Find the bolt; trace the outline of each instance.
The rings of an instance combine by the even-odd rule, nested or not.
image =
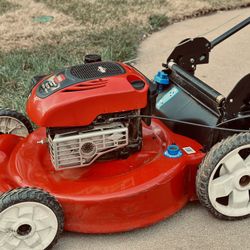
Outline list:
[[[194,58],[190,58],[190,62],[193,63],[195,62],[195,59]]]

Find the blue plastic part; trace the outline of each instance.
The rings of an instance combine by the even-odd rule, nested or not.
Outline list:
[[[168,74],[164,73],[166,72],[161,71],[160,70],[154,78],[154,80],[157,84],[164,85],[168,85],[169,83],[169,79]]]
[[[183,154],[179,147],[177,145],[173,144],[169,145],[167,149],[164,153],[164,157],[165,156],[169,158],[180,158]]]

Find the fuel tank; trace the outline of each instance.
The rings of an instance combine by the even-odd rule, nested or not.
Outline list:
[[[36,125],[46,127],[70,127],[85,126],[91,124],[95,119],[99,115],[135,110],[145,108],[147,104],[147,99],[149,88],[149,84],[146,78],[135,69],[123,63],[109,62],[94,62],[96,63],[83,64],[57,71],[34,82],[32,90],[27,102],[27,113],[30,118]]]

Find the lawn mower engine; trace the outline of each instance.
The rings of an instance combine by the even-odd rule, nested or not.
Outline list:
[[[47,128],[47,142],[48,142],[52,161],[56,170],[60,169],[80,167],[85,167],[96,161],[111,159],[127,158],[131,154],[140,150],[142,146],[142,122],[139,116],[144,113],[150,112],[151,107],[149,82],[146,78],[133,68],[127,65],[118,63],[87,60],[89,58],[93,59],[93,55],[86,57],[85,64],[75,66],[58,71],[48,76],[36,77],[33,81],[33,89],[27,104],[27,112],[32,121],[39,126]],[[149,124],[150,120],[144,120]]]

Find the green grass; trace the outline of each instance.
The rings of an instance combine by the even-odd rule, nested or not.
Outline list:
[[[156,31],[162,28],[163,27],[167,26],[169,24],[169,20],[168,16],[161,14],[154,14],[150,16],[149,17],[149,23],[152,29],[152,31]]]
[[[83,56],[87,53],[100,53],[104,59],[117,60],[123,61],[135,57],[138,46],[144,35],[160,29],[170,24],[173,20],[169,17],[170,13],[174,17],[174,10],[168,0],[156,0],[152,1],[144,0],[97,0],[93,1],[81,0],[35,0],[44,3],[51,8],[61,12],[72,17],[79,22],[82,28],[77,32],[69,31],[61,35],[71,37],[69,43],[61,43],[60,35],[53,37],[56,42],[49,45],[45,43],[43,46],[38,47],[34,46],[32,49],[26,50],[19,48],[8,52],[0,51],[0,106],[8,107],[24,111],[25,101],[29,92],[30,80],[35,75],[48,73],[56,69],[74,64],[81,63]],[[215,8],[230,5],[248,1],[249,0],[230,0],[226,1],[212,0],[201,0],[209,3]],[[8,2],[4,0],[0,0],[0,12],[10,10],[11,7]]]
[[[0,100],[0,106],[4,106],[19,110],[23,110],[25,100],[29,93],[30,83],[32,76],[40,74],[47,73],[63,66],[72,64],[77,62],[76,58],[72,54],[67,52],[61,48],[49,47],[50,46],[45,46],[33,51],[19,50],[8,53],[0,52],[0,96],[2,97]]]
[[[13,10],[18,8],[20,6],[17,4],[13,4],[9,2],[6,0],[0,0],[0,15],[1,15],[7,12],[8,11]]]

